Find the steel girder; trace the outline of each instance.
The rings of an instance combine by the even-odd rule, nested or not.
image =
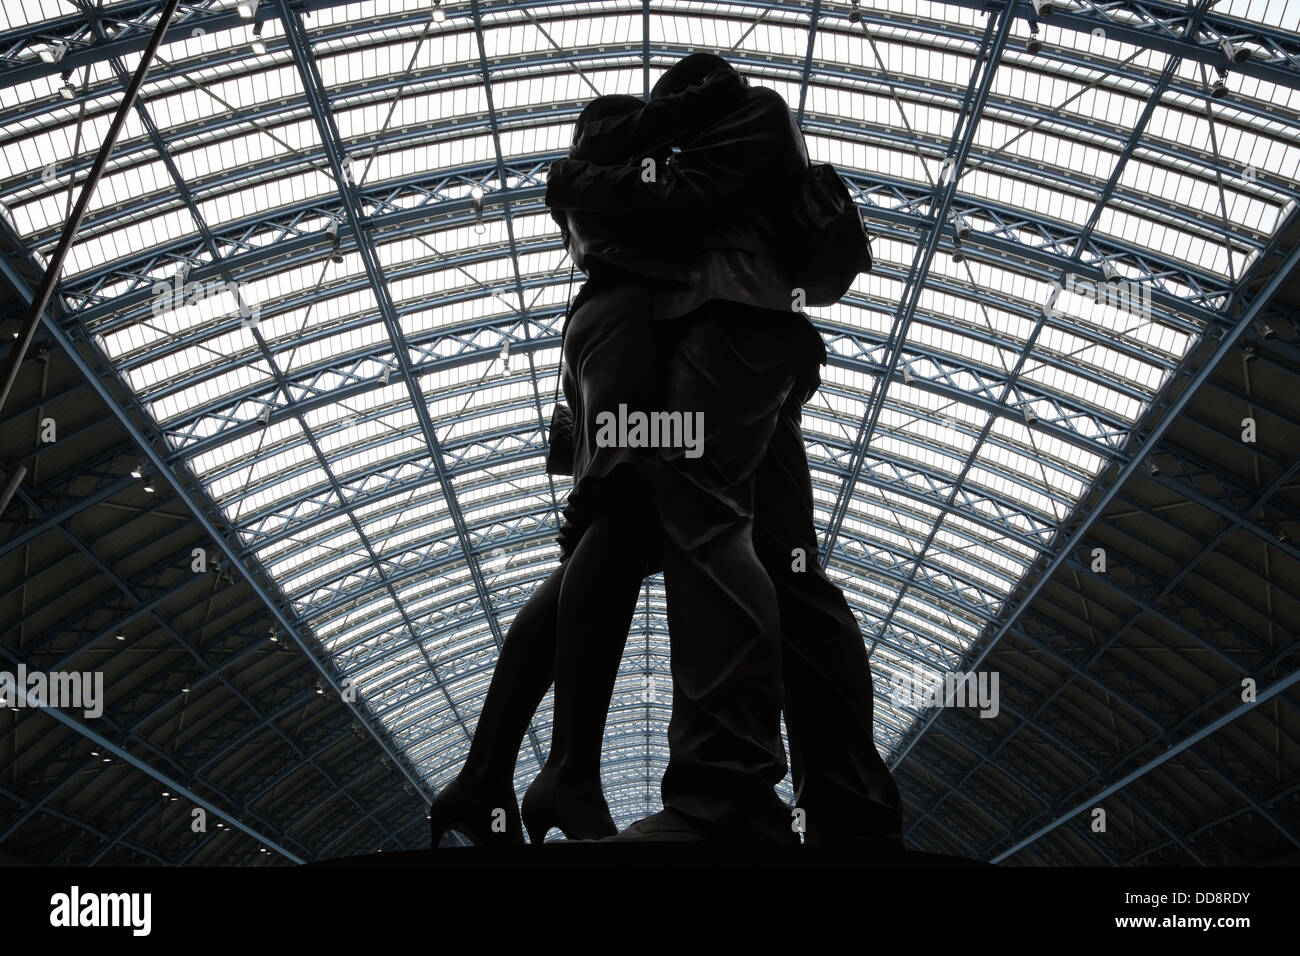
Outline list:
[[[1097,28],[1122,41],[1287,86],[1300,86],[1300,41],[1294,33],[1211,13],[1201,18],[1194,31],[1188,32],[1188,6],[1168,0],[1121,1],[1105,3],[1084,2],[1078,8],[1060,9],[1044,22],[1090,35]],[[127,0],[104,8],[102,15],[115,29],[110,40],[89,30],[83,18],[73,15],[0,33],[0,83],[26,82],[68,68],[78,68],[107,58],[140,51],[147,41],[151,16],[161,4],[156,0]],[[248,22],[229,9],[216,9],[216,0],[197,0],[187,5],[190,14],[168,29],[166,40],[175,41],[197,29],[213,32],[246,26]],[[1258,52],[1244,64],[1230,64],[1219,47],[1224,38],[1254,46]],[[34,50],[56,39],[69,44],[61,64],[46,64],[35,57]],[[750,2],[745,6],[808,17],[807,7],[798,3]],[[311,12],[339,5],[346,0],[295,0],[293,8]],[[1013,16],[1028,21],[1036,20],[1032,4],[1018,0],[1009,5]],[[389,18],[391,26],[413,25],[428,19],[422,11]],[[493,3],[491,11],[532,11],[539,5],[534,3]],[[867,26],[891,27],[897,24],[866,9],[860,14]],[[812,22],[839,20],[842,11],[822,12],[814,4]],[[949,0],[954,5],[982,11],[989,9],[986,0]],[[464,14],[449,9],[448,20]],[[649,17],[649,4],[643,4],[643,17]]]
[[[1181,741],[1176,740],[1182,726],[1198,726],[1203,712],[1216,712],[1227,702],[1239,702],[1239,687],[1231,683],[1187,713],[1176,707],[1160,718],[1139,706],[1133,689],[1102,682],[1097,666],[1103,654],[1143,617],[1155,615],[1224,660],[1237,673],[1244,676],[1269,671],[1290,656],[1299,644],[1295,641],[1278,650],[1255,644],[1264,658],[1251,662],[1226,658],[1219,645],[1175,622],[1157,608],[1172,594],[1179,581],[1207,555],[1215,552],[1222,539],[1231,531],[1250,524],[1249,520],[1202,496],[1200,502],[1226,520],[1224,528],[1201,546],[1196,557],[1184,563],[1177,573],[1163,582],[1150,572],[1145,572],[1128,556],[1123,565],[1158,583],[1160,590],[1149,603],[1136,596],[1132,588],[1122,589],[1102,575],[1092,579],[1110,588],[1118,598],[1137,607],[1133,614],[1100,645],[1082,665],[1052,655],[1071,670],[1065,681],[1056,685],[1031,713],[1021,716],[1017,728],[1001,736],[992,751],[982,747],[969,748],[978,759],[967,775],[973,774],[984,760],[993,757],[1019,729],[1032,728],[1034,733],[1051,733],[1042,713],[1076,680],[1097,686],[1109,706],[1113,697],[1126,705],[1151,728],[1151,735],[1131,752],[1140,753],[1163,740],[1169,756],[1204,739],[1209,733],[1251,709],[1253,705],[1235,707]],[[1124,757],[1080,784],[1057,805],[1042,804],[1044,814],[1055,822],[996,857],[1003,859],[1110,794],[1158,766],[1169,757],[1163,755],[1144,765],[1141,771],[1108,786],[1091,799],[1065,814],[1059,813],[1063,804],[1072,801],[1075,793],[1114,778]],[[1300,839],[1264,807],[1266,803],[1236,784],[1231,776],[1214,759],[1202,758],[1223,785],[1296,847],[1300,845]],[[1262,507],[1276,489],[1300,466],[1300,459],[1296,459],[1263,489],[1256,489],[1252,512]],[[936,811],[949,794],[962,791],[966,778],[951,783],[949,790],[927,804],[928,808],[911,826],[919,826],[926,816]],[[1261,694],[1256,704],[1278,695],[1298,679],[1294,673],[1268,687],[1267,696]],[[1129,679],[1147,685],[1148,697],[1157,703],[1163,699],[1161,692],[1135,672]],[[1049,650],[1020,631],[1015,638],[1033,644],[1043,651]],[[1191,489],[1183,482],[1159,481],[1163,485],[1173,485],[1184,494]],[[1202,619],[1213,617],[1213,612],[1201,608]],[[1295,703],[1280,695],[1279,700],[1294,707]],[[1242,755],[1238,755],[1247,768],[1252,763]],[[1179,596],[1190,604],[1196,604],[1184,593]],[[1220,741],[1221,746],[1233,750],[1230,742]],[[1003,705],[1014,717],[1014,708]]]
[[[1010,413],[989,395],[1006,373],[975,362],[912,343],[906,348],[912,359],[904,362],[909,374],[953,400],[964,394],[967,402],[1001,416]],[[296,370],[303,380],[293,382],[293,391],[301,397],[286,405],[270,406],[271,424],[375,387],[376,352],[359,352],[348,366],[324,361]],[[1039,423],[1049,434],[1092,452],[1099,441],[1120,445],[1129,423],[1104,409],[1082,405],[1076,398],[1036,384],[1031,397],[1042,405]],[[169,420],[166,431],[185,454],[194,456],[227,441],[255,433],[261,422],[222,414],[225,408],[261,401],[258,389],[247,389],[195,407],[186,417]],[[480,363],[492,356],[495,350],[481,339],[490,330],[479,327],[462,331],[454,329],[436,333],[417,348],[424,358],[412,367],[422,375]],[[845,328],[824,320],[817,323],[827,336],[832,355],[844,367],[876,372],[884,368],[876,353],[885,345],[879,334]],[[522,321],[501,331],[512,343],[512,353],[532,354],[557,347],[560,340],[549,323]],[[1124,384],[1108,381],[1104,374],[1079,365],[1070,370],[1082,378],[1141,401],[1151,397]],[[988,333],[936,317],[928,320],[931,325],[992,346],[1004,344]],[[1175,363],[1160,356],[1141,355],[1132,344],[1103,342],[1111,350],[1172,372]],[[934,287],[940,291],[964,295],[985,306],[997,303],[991,295],[939,282]],[[203,373],[207,377],[218,377],[238,367],[242,358],[215,365]],[[1095,333],[1064,319],[1057,326],[1082,338]],[[965,390],[954,382],[955,375],[975,374],[978,386]],[[151,401],[163,398],[183,387],[179,383],[151,392]],[[871,308],[873,304],[850,294],[844,304]],[[512,375],[494,384],[528,381],[527,377]],[[353,323],[344,322],[330,329],[331,334],[349,330]],[[212,433],[213,419],[226,422],[225,427]],[[328,391],[320,384],[329,378],[336,387]],[[325,333],[304,336],[307,343]],[[370,417],[382,417],[382,411],[373,411]],[[935,371],[929,375],[922,359]],[[542,334],[532,340],[532,329]],[[457,351],[446,355],[449,344]],[[200,437],[199,427],[209,432]],[[1087,420],[1072,424],[1083,415]]]
[[[1139,446],[1128,462],[1121,467],[1100,502],[1089,502],[1087,515],[1063,523],[1061,533],[1073,524],[1076,528],[1063,545],[1053,547],[1046,567],[1030,590],[1017,604],[1017,608],[1023,608],[1064,559],[1065,554],[1073,548],[1121,485],[1136,469],[1149,452],[1157,448],[1159,439],[1200,384],[1206,380],[1216,364],[1257,316],[1276,288],[1300,256],[1300,250],[1293,250],[1280,264],[1261,257],[1258,264],[1276,267],[1273,277],[1236,320],[1215,349],[1213,357],[1192,375],[1192,380],[1168,407],[1160,410],[1163,416],[1148,435],[1141,438]],[[988,643],[982,642],[984,650],[978,655],[972,669],[983,659],[1001,635],[1000,631]],[[896,758],[900,760],[907,755],[905,751]]]
[[[990,21],[985,43],[990,45],[982,78],[973,70],[966,98],[975,100],[969,115],[961,111],[967,126],[956,129],[946,155],[951,159],[950,180],[945,183],[941,177],[931,204],[938,205],[923,246],[918,245],[912,273],[888,340],[891,347],[887,375],[890,379],[898,362],[937,246],[941,225],[946,221],[960,172],[964,168],[973,134],[983,110],[1007,35],[1011,19],[1002,19],[996,41],[991,39],[994,22]],[[887,383],[883,379],[875,390],[869,412],[863,418],[855,449],[853,464],[826,531],[823,564],[833,547],[848,508],[852,488],[861,470],[886,401]],[[1124,164],[1139,139],[1179,61],[1170,58],[1139,119],[1130,132],[1127,143],[1082,232],[1071,259],[1078,261],[1120,177]],[[1050,309],[1044,309],[1019,354],[998,401],[1006,405],[1012,386],[1032,351],[1033,345],[1049,316]],[[950,502],[976,459],[972,453],[958,475],[939,519],[950,511]],[[917,572],[939,529],[938,519],[913,561],[913,575]],[[975,449],[983,446],[994,421],[990,417],[976,440]],[[1202,0],[1187,29],[1191,33],[1210,0]],[[887,628],[902,598],[902,591],[881,626]],[[976,78],[981,80],[977,93]]]
[[[1211,319],[1219,301],[1231,291],[1231,284],[1211,273],[1168,257],[1165,253],[1110,237],[1095,238],[1038,212],[1011,207],[995,201],[964,196],[953,212],[993,227],[973,232],[971,250],[988,247],[991,253],[1032,264],[1038,259],[1045,267],[1038,273],[1046,278],[1068,272],[1092,279],[1102,278],[1097,263],[1120,256],[1137,264],[1152,283],[1152,305],[1162,307],[1162,317],[1178,325],[1180,313]],[[110,332],[147,314],[157,277],[184,260],[199,262],[189,276],[199,282],[219,274],[190,237],[182,237],[123,260],[86,271],[66,283],[75,316],[97,332]],[[313,262],[319,257],[323,240],[320,231],[301,226],[338,214],[337,204],[319,199],[288,204],[266,215],[225,224],[211,231],[229,269],[250,278],[300,262]],[[449,188],[496,178],[496,168],[481,163],[362,188],[362,202],[374,211],[367,218],[375,235],[389,241],[426,231],[435,212],[447,226],[473,221],[471,201],[444,193]],[[933,218],[915,210],[926,198],[916,184],[879,172],[869,174],[847,171],[845,177],[870,218],[907,236],[933,224]],[[496,188],[482,197],[485,214],[510,196],[520,205],[519,214],[544,214],[538,174],[555,156],[522,157],[506,168],[506,177],[521,185]],[[441,259],[453,267],[489,257],[491,253],[480,250]],[[1095,192],[1096,186],[1087,180],[1060,180],[1081,191]],[[250,241],[253,236],[270,232],[278,238],[274,246]],[[524,248],[556,248],[555,239],[548,237]],[[533,282],[562,285],[563,278],[552,273]],[[1035,167],[1019,166],[1020,174],[1045,175]],[[397,305],[399,315],[422,307]],[[157,201],[148,200],[140,208],[153,209]],[[1065,250],[1082,250],[1077,261]],[[103,226],[116,220],[101,213]],[[1297,198],[1295,188],[1281,194]],[[845,137],[861,131],[844,129]],[[354,288],[364,287],[360,275]],[[952,246],[945,232],[945,249]]]
[[[999,58],[1008,38],[1012,19],[1004,9],[997,18],[989,18],[981,49],[971,73],[959,119],[947,151],[951,166],[934,187],[932,224],[917,245],[910,278],[905,288],[888,342],[889,359],[883,376],[876,381],[869,406],[854,444],[852,462],[828,522],[820,557],[823,567],[827,563],[846,515],[858,477],[863,470],[868,448],[885,404],[885,397],[899,361],[938,242],[942,224],[946,221],[958,178],[957,173],[963,167],[995,75]],[[919,568],[925,552],[938,530],[939,522],[937,518],[931,531],[914,560],[913,569]],[[955,495],[974,459],[973,454],[966,462],[950,493]],[[887,629],[897,606],[896,602],[881,625],[881,632]],[[991,417],[984,430],[985,434],[993,422]],[[901,601],[904,590],[900,590],[897,600]]]
[[[192,645],[178,634],[157,612],[149,612],[156,627],[160,628],[201,664],[205,676],[217,677],[230,695],[241,702],[258,720],[257,728],[269,725],[290,750],[297,753],[300,759],[293,767],[294,773],[305,767],[311,767],[328,783],[353,802],[359,811],[365,811],[365,807],[309,755],[304,755],[294,740],[272,721],[262,717],[257,706],[232,684],[219,676],[220,666],[210,666],[198,654]],[[141,716],[135,724],[122,730],[117,738],[124,749],[132,738],[150,749],[158,756],[163,756],[142,732],[143,726],[158,712],[173,705],[176,697],[172,694],[152,711]],[[132,603],[140,602],[131,585],[117,577],[107,565],[103,564],[84,542],[64,527],[59,531],[89,560],[100,567],[100,573],[113,580]],[[239,805],[231,797],[209,783],[203,783],[206,788],[215,792],[218,798],[228,807]],[[84,644],[53,668],[57,671],[87,648]],[[167,754],[167,760],[174,765],[170,772],[179,772],[183,769],[177,758],[185,755]],[[20,489],[20,494],[29,508],[40,515],[40,508]],[[28,812],[43,808],[43,804],[61,788],[57,787]],[[228,812],[214,810],[223,818],[238,823],[238,817]],[[187,775],[186,782],[191,785],[197,779],[199,770]],[[137,688],[135,692],[138,699],[147,695],[148,691]],[[144,764],[133,761],[139,769],[150,772]],[[243,801],[242,805],[256,803],[258,797]],[[190,683],[191,692],[198,689],[200,682]],[[123,646],[121,653],[125,653],[130,647]],[[158,777],[161,783],[168,783],[165,779]],[[204,804],[210,810],[214,809],[210,804]],[[266,826],[266,820],[257,825]],[[163,679],[173,675],[170,671]],[[192,586],[190,581],[184,587]],[[24,821],[20,819],[15,827]]]
[[[394,307],[391,292],[380,267],[375,245],[362,219],[361,203],[350,172],[344,170],[345,153],[300,15],[291,11],[287,0],[278,0],[280,15],[298,69],[301,84],[312,111],[345,212],[374,293],[390,341],[398,373],[407,390],[427,448],[438,477],[438,485],[453,522],[482,608],[498,650],[503,640],[465,520],[445,464],[441,443],[435,432],[421,386],[412,371],[407,342]],[[389,591],[436,683],[439,670],[425,651],[420,635],[390,584]],[[388,576],[356,515],[349,510],[349,517],[360,540],[364,542],[377,574],[385,580]],[[323,472],[329,476],[339,499],[346,497],[304,420],[302,427],[317,454]],[[527,733],[540,762],[540,753],[535,730],[530,727]],[[481,27],[475,26],[479,37],[480,62],[486,78],[486,63],[482,58]],[[497,170],[503,170],[499,142],[497,146]],[[540,425],[542,416],[539,393],[537,406]],[[286,395],[290,392],[281,377],[281,389]],[[449,704],[456,713],[456,703],[447,695]],[[552,487],[552,497],[558,515],[558,504]],[[520,304],[523,308],[523,288],[519,288]],[[272,359],[269,367],[279,369]],[[516,258],[516,276],[520,272]]]
[[[1173,745],[1135,770],[1109,784],[1101,791],[1070,808],[1058,807],[1058,813],[1052,817],[1051,821],[992,858],[991,862],[1000,862],[1066,823],[1077,818],[1078,814],[1110,795],[1128,786],[1184,751],[1196,745],[1256,706],[1286,691],[1300,681],[1300,670],[1294,672],[1262,691],[1256,700],[1242,704]],[[1300,845],[1296,838],[1256,801],[1249,798],[1251,809],[1262,816],[1295,845]],[[1241,796],[1249,796],[1234,787]]]
[[[237,569],[241,571],[264,604],[278,619],[286,635],[296,641],[325,679],[337,692],[338,684],[303,641],[297,629],[291,625],[278,604],[256,578],[235,556],[226,537],[219,533],[209,516],[207,510],[189,489],[195,483],[176,474],[174,470],[162,461],[153,442],[148,439],[106,386],[100,374],[88,365],[61,327],[56,317],[46,313],[45,320],[51,335],[78,368],[88,383],[131,437],[159,474],[167,478],[183,502]],[[190,795],[188,790],[179,787],[116,745],[104,740],[72,718],[66,718],[69,726],[106,747],[143,771],[168,784],[169,788]],[[31,291],[9,262],[0,263],[4,274],[19,297],[30,301]],[[388,751],[390,746],[381,729],[373,726],[367,716],[362,713],[362,721],[384,750]],[[413,776],[399,756],[393,754],[394,764],[406,771],[409,779],[418,787],[423,783]],[[199,800],[199,806],[209,806],[206,802]],[[220,810],[213,810],[220,815],[225,816]]]

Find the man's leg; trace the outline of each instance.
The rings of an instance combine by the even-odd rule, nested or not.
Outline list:
[[[786,728],[790,747],[797,806],[805,812],[806,835],[809,843],[846,843],[901,833],[901,806],[897,786],[874,745],[871,671],[861,633],[840,588],[831,581],[819,565],[811,483],[796,396],[790,396],[757,476],[755,506],[755,547],[776,589],[782,622]]]
[[[665,808],[710,825],[720,837],[792,843],[791,816],[773,789],[787,770],[779,725],[782,693],[779,611],[773,586],[757,557],[752,540],[754,479],[795,374],[795,326],[788,316],[725,303],[710,303],[683,322],[668,382],[668,409],[688,416],[703,415],[700,456],[687,458],[680,449],[666,454],[653,492],[660,522],[674,684],[673,712],[669,728],[670,760],[661,785]]]

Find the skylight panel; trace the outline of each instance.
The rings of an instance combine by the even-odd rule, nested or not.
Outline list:
[[[252,175],[258,175],[269,164],[292,157],[302,160],[320,148],[314,136],[315,127],[309,117],[298,121],[275,125],[263,124],[263,128],[244,132],[224,130],[222,138],[196,142],[189,148],[169,151],[184,181],[193,188],[209,177],[225,176],[236,170],[245,169]],[[195,189],[196,193],[203,195],[203,189]],[[193,117],[185,117],[192,123]]]
[[[237,367],[227,372],[197,381],[194,385],[182,389],[156,402],[149,403],[151,411],[160,422],[169,422],[176,418],[191,414],[196,407],[207,407],[250,390],[267,388],[274,383],[264,361]],[[134,373],[127,373],[132,385],[142,392],[147,388],[146,383]]]
[[[337,193],[337,187],[331,178],[316,170],[305,172],[291,173],[244,188],[237,188],[200,200],[197,204],[201,214],[209,226],[218,226],[257,214],[265,214],[283,207]]]
[[[67,14],[67,10],[61,0],[20,0],[20,2],[6,4],[0,11],[0,20],[7,29],[16,29],[58,18]]]
[[[1034,181],[994,171],[992,162],[969,170],[962,175],[957,194],[965,198],[975,197],[989,200],[1010,208],[1021,208],[1035,211],[1036,215],[1049,221],[1053,220],[1081,228],[1091,215],[1095,197],[1088,197],[1061,189],[1040,185]]]
[[[1001,160],[1016,158],[1037,166],[1048,166],[1097,181],[1106,182],[1118,155],[1112,151],[1094,147],[1075,139],[1039,129],[1021,128],[986,115],[976,127],[975,142]]]
[[[256,549],[257,556],[271,571],[290,570],[301,566],[324,552],[318,545],[318,541],[327,540],[350,524],[346,514],[338,514],[331,518],[299,524],[293,533],[270,545]]]
[[[86,116],[79,127],[74,121],[52,127],[44,126],[15,139],[6,134],[6,141],[1,150],[9,175],[40,174],[49,169],[47,176],[58,176],[66,189],[67,169],[73,157],[97,150],[108,130],[112,119],[111,115]],[[119,143],[127,143],[128,135],[125,127],[119,137]],[[122,161],[123,150],[119,150],[117,157],[118,164]]]
[[[312,488],[320,489],[328,486],[328,481],[324,472],[317,466],[304,467],[283,480],[274,482],[266,481],[256,485],[257,490],[242,496],[239,501],[230,500],[226,510],[232,521],[237,520],[240,513],[255,512],[272,504],[292,497]],[[225,496],[238,493],[248,480],[257,477],[255,468],[241,468],[227,477],[213,481],[208,486],[214,495]],[[304,456],[303,461],[311,461]]]

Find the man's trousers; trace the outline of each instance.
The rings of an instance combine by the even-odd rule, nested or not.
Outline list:
[[[872,677],[863,638],[842,591],[819,565],[810,474],[800,421],[802,396],[792,395],[786,404],[757,475],[754,534],[755,548],[775,587],[781,618],[785,719],[797,807],[803,811],[806,839],[810,843],[844,843],[901,833],[901,805],[897,786],[875,747]]]
[[[795,316],[715,301],[679,321],[667,389],[667,410],[703,416],[702,455],[692,460],[679,449],[666,451],[654,484],[667,596],[674,692],[669,734],[670,758],[662,786],[664,804],[746,839],[795,843],[795,819],[773,790],[787,770],[779,725],[783,704],[792,748],[797,798],[811,842],[838,842],[899,831],[899,794],[874,745],[871,676],[862,639],[842,593],[820,569],[813,523],[811,485],[799,422],[801,382],[808,364],[807,332]]]
[[[708,823],[737,839],[798,843],[789,811],[773,789],[787,769],[780,731],[782,700],[780,610],[776,589],[758,557],[753,540],[756,479],[786,401],[806,362],[804,333],[797,316],[714,300],[674,323],[675,344],[666,379],[666,410],[702,422],[697,458],[680,448],[664,450],[653,483],[666,592],[674,692],[669,731],[669,761],[662,783],[664,806]]]

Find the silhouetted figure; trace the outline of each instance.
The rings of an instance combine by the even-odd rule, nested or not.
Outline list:
[[[524,811],[535,842],[555,823],[570,837],[594,837],[613,830],[598,782],[600,746],[608,703],[649,548],[644,458],[625,449],[596,449],[590,442],[592,413],[616,398],[637,400],[642,408],[661,407],[678,336],[685,325],[665,302],[689,301],[692,265],[664,252],[681,229],[680,218],[612,215],[603,210],[553,210],[575,262],[591,275],[571,307],[565,338],[565,391],[579,423],[574,484],[561,535],[563,563],[532,595],[508,631],[464,769],[438,797],[432,810],[434,842],[453,825],[479,842],[521,842],[510,779],[527,724],[549,685],[552,661],[561,666],[551,760],[525,800]],[[755,476],[754,546],[774,587],[783,627],[786,719],[798,805],[806,812],[808,842],[848,842],[898,834],[898,793],[873,744],[871,679],[863,642],[842,594],[817,565],[810,478],[799,424],[800,406],[819,384],[815,368],[826,356],[817,333],[789,356],[797,383],[787,396]],[[580,117],[571,156],[595,164],[618,163],[647,154],[666,162],[669,142],[687,139],[726,114],[745,84],[733,71],[709,67],[670,96],[660,96],[646,105],[634,97],[606,96],[592,101]],[[746,836],[696,818],[658,820],[644,835],[655,840]],[[575,551],[586,554],[591,566],[570,577]],[[603,601],[591,585],[601,580],[614,588]],[[787,810],[782,809],[783,840],[793,837]],[[791,562],[795,548],[804,549],[805,563]],[[570,600],[567,620],[561,611],[565,589]],[[490,825],[497,808],[500,832]]]
[[[652,449],[597,442],[599,414],[620,409],[647,414],[663,407],[665,374],[671,342],[651,320],[645,284],[595,255],[574,257],[589,277],[571,307],[563,333],[564,393],[574,417],[573,488],[564,512],[560,540],[565,568],[556,615],[554,712],[550,753],[544,767],[523,798],[523,820],[532,842],[541,842],[550,827],[559,827],[570,839],[597,839],[617,832],[603,795],[600,779],[600,760],[606,719],[619,664],[653,544],[654,522],[650,473],[657,463]],[[633,140],[624,130],[618,136],[602,135],[598,123],[607,114],[626,114],[645,105],[633,96],[597,97],[580,115],[570,156],[596,163],[626,163]],[[574,230],[595,237],[623,224],[597,213],[565,219],[566,238],[572,249]]]
[[[512,781],[515,760],[527,725],[554,677],[555,704],[551,752],[544,768],[525,795],[522,816],[532,842],[539,842],[553,825],[573,839],[595,839],[616,833],[600,784],[599,767],[604,726],[612,690],[652,543],[653,509],[646,469],[656,462],[650,449],[598,447],[594,440],[597,412],[622,405],[634,411],[661,409],[670,341],[650,320],[644,282],[580,251],[574,259],[590,276],[570,308],[564,335],[564,392],[575,417],[574,483],[560,533],[562,565],[533,593],[508,630],[463,770],[439,795],[430,810],[434,844],[447,829],[457,828],[479,843],[522,843]],[[628,161],[635,134],[641,142],[653,132],[648,119],[638,131],[623,127],[614,134],[585,134],[584,127],[608,114],[640,113],[645,103],[628,95],[593,99],[579,116],[571,156],[606,163]],[[585,237],[579,248],[625,223],[596,214],[561,217],[568,244],[571,228]]]
[[[753,543],[756,482],[767,451],[793,417],[797,437],[797,408],[805,393],[808,357],[825,349],[806,316],[791,309],[793,289],[781,260],[777,209],[790,201],[808,165],[801,137],[785,102],[771,90],[753,89],[720,58],[696,53],[677,64],[655,85],[654,99],[690,88],[707,89],[711,118],[682,137],[680,154],[648,179],[643,164],[604,165],[572,159],[553,164],[546,200],[554,210],[615,213],[676,227],[653,256],[638,247],[625,261],[656,276],[648,298],[656,321],[676,321],[675,342],[667,380],[666,409],[686,415],[703,412],[703,454],[696,459],[677,449],[663,451],[652,479],[667,591],[674,685],[669,766],[663,781],[664,811],[634,825],[618,839],[730,839],[795,842],[790,812],[773,790],[787,769],[778,729],[783,688],[780,614],[815,613],[816,637],[786,647],[793,685],[791,740],[803,749],[794,764],[810,825],[822,839],[879,837],[898,833],[898,794],[871,740],[870,676],[862,641],[842,596],[818,569],[802,440],[786,488],[772,498],[798,500],[803,517],[784,510],[767,547],[769,564],[791,561],[790,544],[806,550],[807,579],[765,570]],[[849,754],[827,742],[843,728],[822,719],[814,702],[827,693],[857,750]],[[838,667],[855,672],[849,680],[834,678]]]

